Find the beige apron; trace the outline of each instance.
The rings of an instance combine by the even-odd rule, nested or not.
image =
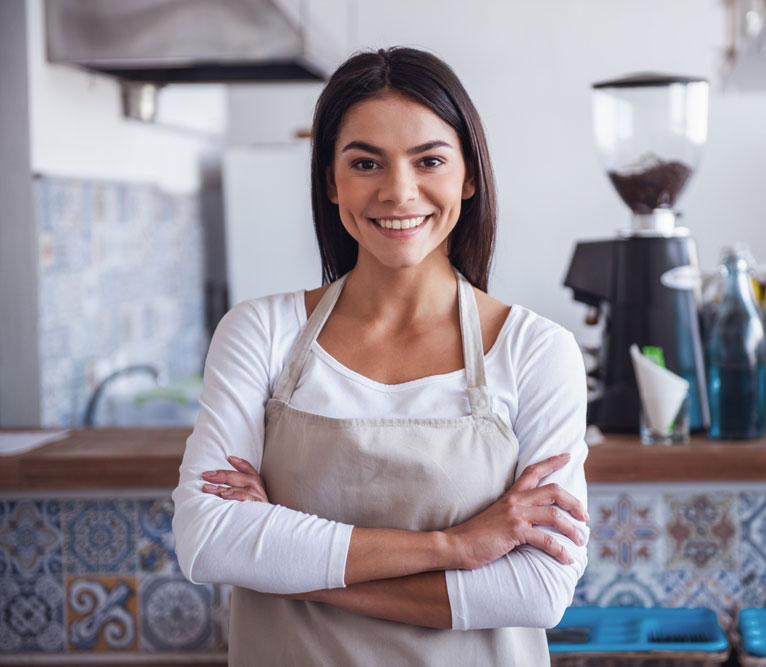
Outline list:
[[[485,377],[483,349],[475,298],[470,284],[456,271],[464,358],[471,415],[457,418],[410,419],[392,418],[331,418],[297,410],[288,404],[310,350],[342,291],[346,276],[331,285],[306,323],[292,349],[267,406],[264,453],[260,468],[271,502],[355,526],[393,528],[422,531],[440,529],[461,523],[493,503],[513,483],[519,442],[503,421],[492,412]],[[235,588],[232,595],[229,641],[229,665],[288,666],[405,665],[543,667],[550,664],[545,635],[542,629],[514,628],[463,631],[426,628],[357,615],[329,605],[270,597],[245,588]],[[508,604],[531,604],[529,600],[508,600]]]

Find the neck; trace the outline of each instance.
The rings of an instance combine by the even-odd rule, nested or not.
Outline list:
[[[457,302],[457,288],[455,276],[446,254],[434,253],[415,266],[403,268],[389,268],[360,252],[360,256],[346,283],[339,306],[363,319],[389,324],[395,328],[416,322],[442,318],[455,311]]]

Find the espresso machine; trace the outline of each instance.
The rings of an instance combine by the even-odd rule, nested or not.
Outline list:
[[[631,211],[630,224],[611,239],[577,242],[563,285],[573,289],[573,299],[589,305],[589,323],[602,325],[602,338],[595,368],[591,373],[588,422],[612,432],[637,432],[639,425],[639,396],[629,351],[630,345],[661,347],[666,368],[690,381],[690,427],[694,430],[708,428],[709,415],[698,313],[700,285],[696,245],[688,229],[677,224],[680,214],[672,207],[694,172],[707,137],[708,82],[696,77],[641,74],[593,84],[593,119],[596,142],[613,187]]]

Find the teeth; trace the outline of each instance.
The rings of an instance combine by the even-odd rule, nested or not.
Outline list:
[[[380,218],[374,220],[378,225],[387,229],[396,229],[394,230],[407,229],[417,227],[423,223],[428,216],[420,216],[407,219],[388,219]]]

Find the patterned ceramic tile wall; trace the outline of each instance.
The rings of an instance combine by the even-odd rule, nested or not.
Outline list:
[[[151,185],[110,183],[43,177],[36,180],[35,191],[39,249],[39,288],[42,425],[81,425],[88,397],[99,380],[94,367],[100,359],[119,359],[118,365],[148,363],[157,367],[169,381],[201,372],[207,342],[204,324],[202,231],[196,195],[172,195]]]
[[[150,654],[171,657],[186,654],[224,655],[227,643],[229,586],[192,585],[181,575],[175,554],[171,525],[173,506],[169,496],[125,498],[64,496],[50,499],[0,497],[0,664],[20,654],[64,653],[72,656],[83,653],[130,653],[153,664]]]
[[[171,527],[173,507],[169,495],[113,497],[67,495],[62,493],[54,498],[0,497],[0,664],[19,654],[65,653],[71,656],[86,652],[134,654],[152,664],[152,656],[176,656],[190,653],[223,656],[226,647],[230,587],[189,584],[180,574]],[[766,606],[766,486],[745,488],[734,485],[713,489],[697,485],[676,485],[667,490],[651,485],[632,484],[619,489],[592,484],[590,491],[591,536],[588,568],[576,591],[574,604],[662,606],[706,606],[729,617],[737,607]]]
[[[740,490],[734,486],[712,490],[696,485],[676,485],[672,491],[663,492],[651,485],[626,485],[622,492],[592,484],[589,494],[591,538],[589,545],[589,565],[575,595],[575,604],[662,606],[707,606],[729,616],[739,607],[766,606],[766,485],[756,489]]]

